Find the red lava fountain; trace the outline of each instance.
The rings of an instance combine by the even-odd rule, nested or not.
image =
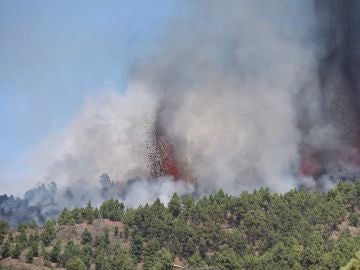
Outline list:
[[[167,135],[158,123],[155,128],[153,136],[153,145],[151,146],[150,153],[149,158],[150,156],[151,176],[153,177],[168,176],[172,176],[175,181],[190,181],[190,179],[187,172],[186,172],[184,163],[179,157],[176,152],[176,148],[174,146],[170,141]]]
[[[161,137],[157,139],[157,147],[159,158],[158,163],[158,167],[156,171],[156,176],[173,176],[175,180],[179,180],[182,179],[183,174],[176,158],[173,146],[171,145],[165,136],[159,136]]]

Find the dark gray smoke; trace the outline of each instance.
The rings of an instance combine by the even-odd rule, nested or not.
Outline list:
[[[340,131],[345,143],[351,145],[358,140],[360,124],[360,53],[360,19],[359,15],[360,9],[360,2],[355,0],[343,1],[337,0],[323,1],[316,1],[316,11],[318,15],[319,23],[320,49],[318,50],[319,58],[319,77],[321,94],[323,98],[321,104],[323,112],[324,121],[332,122]]]
[[[311,116],[306,117],[306,111],[309,107],[305,101],[306,109],[299,112],[299,122],[303,133],[302,164],[305,174],[312,176],[318,181],[314,182],[319,189],[329,184],[329,180],[333,183],[343,179],[353,179],[360,175],[360,157],[359,153],[360,147],[360,56],[360,19],[358,15],[360,11],[360,2],[353,0],[346,1],[336,0],[321,0],[314,2],[316,21],[314,29],[314,38],[316,42],[317,68],[317,80],[318,86],[310,92],[318,92],[318,103],[315,110],[311,111]]]
[[[55,215],[64,207],[82,206],[90,199],[96,205],[108,198],[119,198],[131,207],[160,197],[165,203],[174,191],[183,194],[207,194],[221,188],[230,193],[266,186],[279,193],[295,187],[326,189],[344,179],[352,179],[360,175],[360,105],[359,82],[360,3],[354,0],[258,1],[210,1],[187,1],[189,12],[187,20],[175,23],[159,46],[159,53],[133,68],[126,94],[110,91],[88,100],[77,116],[61,134],[47,140],[34,157],[40,175],[57,183],[39,187],[27,192],[24,199],[4,197],[0,203],[1,217],[9,219],[15,224],[24,219],[33,218],[40,222]],[[111,176],[104,175],[97,179],[104,171]]]

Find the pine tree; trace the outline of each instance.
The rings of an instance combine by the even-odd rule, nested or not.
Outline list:
[[[69,260],[80,255],[80,251],[78,247],[75,245],[73,241],[69,241],[65,247],[64,250],[63,254],[61,258],[62,264],[66,266],[69,261]]]
[[[220,269],[238,270],[242,269],[240,257],[231,249],[225,249],[223,250],[217,254],[214,260],[215,265]]]
[[[134,262],[129,254],[123,250],[119,250],[116,255],[112,258],[111,263],[111,269],[134,270],[132,269],[135,269],[135,265]]]
[[[6,240],[2,248],[1,256],[4,258],[10,257],[11,255],[11,244],[9,240],[10,239]]]
[[[163,248],[157,252],[156,255],[157,260],[156,261],[151,269],[172,270],[173,260],[173,256],[167,249]]]
[[[202,268],[206,267],[206,263],[205,262],[200,255],[199,251],[196,251],[188,260],[190,266],[195,269],[198,268]]]
[[[88,224],[92,224],[95,217],[94,210],[92,206],[90,201],[89,201],[86,208],[85,208],[84,212],[85,216],[85,220],[86,219]]]
[[[110,242],[109,236],[109,232],[108,228],[105,228],[103,238],[106,245],[108,245]]]
[[[56,263],[60,263],[61,249],[61,244],[58,240],[55,245],[52,249],[52,251],[51,251],[49,256],[51,261],[51,262]]]
[[[66,263],[66,270],[85,270],[87,269],[85,263],[79,257],[75,257],[71,259]]]
[[[132,258],[133,256],[134,261],[139,262],[141,261],[143,249],[143,239],[139,234],[135,234],[131,242],[131,247],[130,247]]]
[[[33,241],[31,244],[31,247],[30,247],[32,251],[34,257],[37,257],[39,254],[39,243],[37,241]]]
[[[43,242],[45,246],[51,245],[50,244],[55,238],[56,234],[55,230],[55,226],[54,222],[50,221],[48,221],[45,226],[45,228],[41,236]]]
[[[32,263],[34,255],[32,248],[31,250],[30,248],[26,255],[26,262],[28,263]]]
[[[81,254],[81,258],[87,267],[88,268],[90,268],[91,264],[91,260],[92,260],[93,253],[91,245],[87,244],[82,247]]]
[[[92,238],[91,234],[86,227],[85,229],[81,236],[82,242],[83,245],[87,244],[91,244],[92,242]]]
[[[98,254],[95,260],[95,266],[96,270],[107,270],[108,268],[108,264],[106,259],[103,253],[102,252]]]
[[[171,213],[173,217],[176,217],[180,215],[181,211],[180,199],[179,198],[177,194],[178,193],[174,193],[168,205],[168,209],[170,213]]]
[[[157,239],[153,239],[149,241],[146,246],[143,253],[144,261],[144,269],[149,269],[153,266],[157,259],[156,255],[159,250],[160,250],[161,246],[158,240]]]
[[[125,239],[127,240],[129,236],[129,227],[126,225],[125,224],[124,235]]]
[[[0,245],[2,245],[6,234],[8,233],[9,229],[9,225],[6,221],[0,220]]]
[[[65,225],[71,225],[75,224],[75,221],[73,217],[72,218],[72,213],[66,208],[64,208],[62,212],[59,216],[58,219],[58,223],[60,226]]]
[[[12,252],[12,258],[17,259],[18,259],[20,255],[23,248],[22,244],[20,243],[16,243],[16,244]]]
[[[18,242],[25,246],[27,245],[28,240],[25,228],[21,228],[20,231],[20,233],[17,237],[17,242]]]

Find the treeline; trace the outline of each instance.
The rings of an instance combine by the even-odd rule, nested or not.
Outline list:
[[[92,207],[90,201],[85,208],[64,209],[56,221],[49,221],[41,228],[33,223],[21,225],[16,231],[11,231],[5,221],[0,223],[1,258],[18,258],[23,253],[26,261],[32,264],[34,257],[41,257],[44,261],[44,265],[50,267],[65,267],[69,269],[88,269],[93,265],[97,270],[118,269],[171,269],[175,261],[191,269],[205,269],[210,266],[219,269],[340,269],[356,269],[360,264],[360,235],[357,235],[360,209],[360,182],[351,183],[343,182],[327,193],[292,190],[284,194],[271,193],[268,189],[261,189],[250,193],[244,192],[237,196],[229,196],[221,190],[215,194],[203,197],[196,201],[190,196],[180,197],[175,193],[166,207],[159,199],[152,204],[126,209],[123,203],[116,200],[105,201],[99,208]],[[62,228],[76,225],[83,224],[79,241],[73,240],[66,241],[59,232]],[[101,233],[96,233],[93,229],[95,220],[111,220],[112,227],[102,229]]]

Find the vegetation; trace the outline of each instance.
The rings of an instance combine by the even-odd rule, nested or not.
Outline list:
[[[23,224],[16,230],[11,230],[6,222],[0,220],[0,253],[2,258],[0,265],[17,261],[35,264],[35,258],[42,258],[40,269],[48,267],[56,268],[109,270],[116,269],[172,269],[174,263],[192,269],[205,269],[210,267],[220,269],[360,269],[360,229],[359,225],[360,203],[360,182],[351,183],[343,182],[328,192],[310,192],[303,190],[292,190],[284,194],[271,193],[268,189],[260,189],[251,193],[243,192],[238,196],[229,196],[222,191],[196,200],[189,196],[180,197],[175,193],[166,207],[158,198],[154,203],[141,206],[135,209],[126,209],[122,203],[114,199],[106,201],[99,208],[93,208],[90,202],[85,208],[64,209],[57,220],[48,221],[42,228],[33,223]]]

